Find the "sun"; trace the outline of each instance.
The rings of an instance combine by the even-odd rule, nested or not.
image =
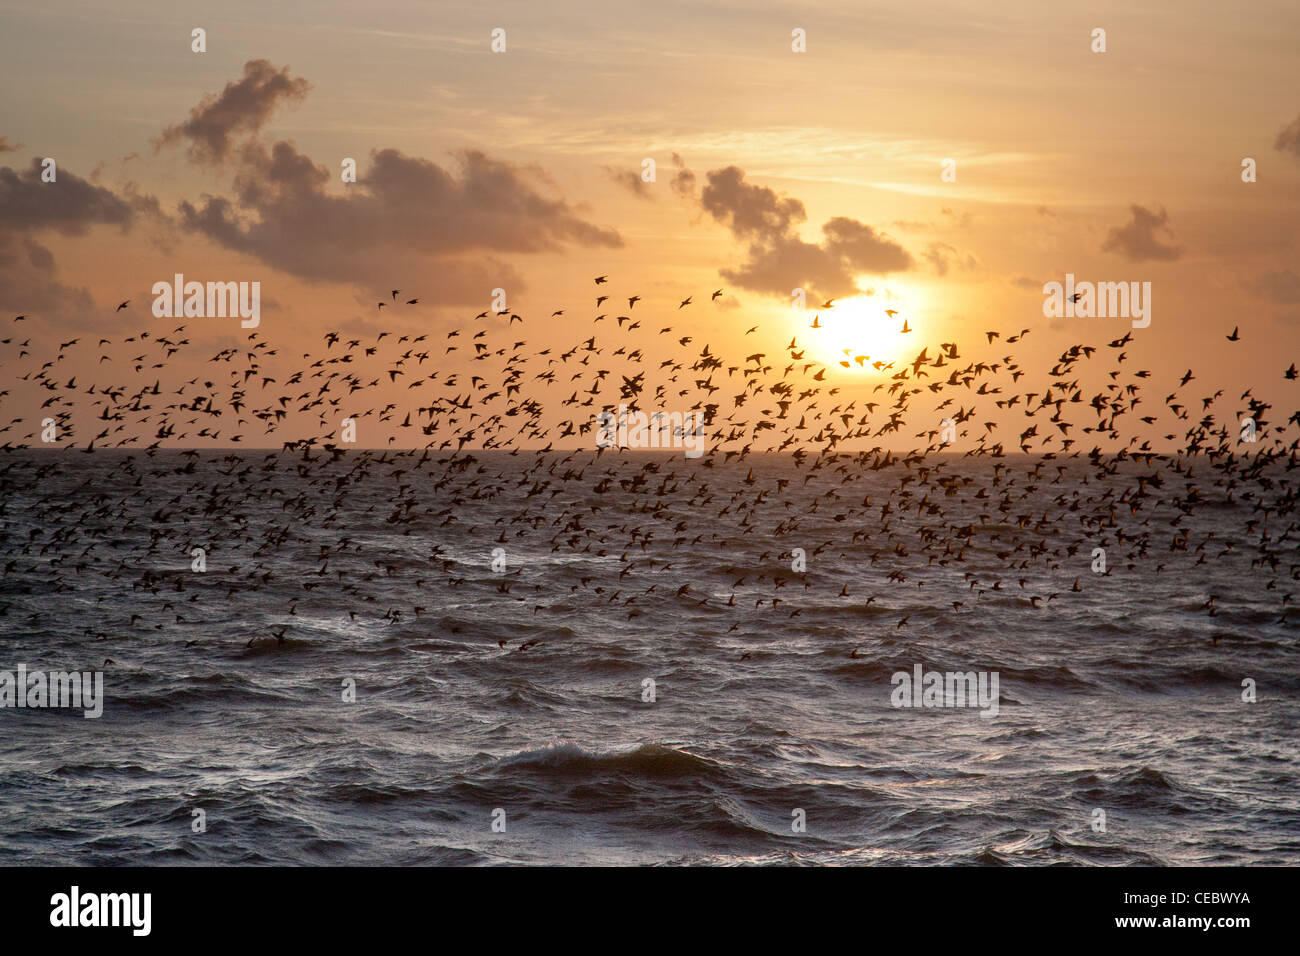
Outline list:
[[[893,291],[887,295],[860,295],[834,301],[831,309],[809,309],[815,318],[805,323],[799,338],[808,343],[810,356],[826,365],[829,369],[847,374],[877,376],[897,371],[886,366],[897,362],[911,344],[909,314],[903,297]]]

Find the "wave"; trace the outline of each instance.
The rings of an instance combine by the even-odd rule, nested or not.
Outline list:
[[[562,743],[541,749],[525,751],[500,759],[497,767],[535,771],[543,775],[566,776],[584,776],[600,773],[619,773],[647,779],[717,779],[726,774],[726,768],[716,762],[694,754],[656,744],[644,744],[632,750],[602,753],[586,750],[572,743]]]

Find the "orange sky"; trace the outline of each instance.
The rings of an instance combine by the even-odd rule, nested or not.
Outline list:
[[[840,370],[841,350],[895,362],[947,340],[973,352],[989,329],[1033,331],[1016,353],[1025,366],[1046,366],[1071,343],[1103,344],[1129,328],[1125,319],[1045,319],[1042,284],[1073,272],[1079,279],[1152,283],[1152,325],[1134,332],[1131,359],[1164,385],[1191,366],[1207,385],[1264,394],[1289,413],[1295,402],[1280,374],[1300,349],[1300,270],[1295,255],[1300,206],[1300,146],[1296,4],[1158,4],[918,3],[834,13],[815,3],[526,4],[320,3],[276,6],[234,0],[226,4],[70,3],[0,11],[0,137],[0,322],[25,312],[35,360],[74,335],[90,341],[176,327],[150,316],[151,285],[180,272],[193,279],[262,283],[261,335],[291,355],[320,349],[323,333],[442,335],[490,305],[494,287],[527,319],[527,333],[494,325],[491,339],[561,349],[592,334],[597,273],[618,296],[642,295],[636,318],[674,328],[726,354],[780,353],[793,335],[850,395],[887,381],[868,364]],[[186,325],[203,356],[242,339],[236,322],[197,318]],[[841,300],[818,334],[789,300],[794,285]],[[55,158],[59,181],[40,184],[32,163]],[[421,303],[374,308],[394,287]],[[356,158],[360,183],[340,182],[342,158]],[[1257,160],[1258,182],[1242,183],[1242,158]],[[207,52],[191,53],[192,28],[205,28]],[[506,53],[489,50],[492,29],[506,30]],[[807,53],[791,51],[791,30],[806,30]],[[1092,29],[1105,28],[1107,52],[1092,53]],[[92,375],[96,351],[67,364]],[[644,159],[657,163],[655,182],[639,180]],[[956,182],[941,181],[943,160],[955,160]],[[887,307],[915,331],[902,337]],[[854,286],[874,294],[849,304]],[[1233,325],[1243,340],[1225,348]]]

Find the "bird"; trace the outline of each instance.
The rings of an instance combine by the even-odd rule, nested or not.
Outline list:
[[[1270,602],[1278,612],[1257,624],[1270,640],[1296,625],[1287,583],[1297,576],[1294,472],[1300,467],[1300,411],[1281,424],[1259,387],[1232,403],[1230,370],[1134,369],[1128,333],[1106,345],[1090,336],[1039,357],[1022,346],[1023,333],[944,343],[885,361],[819,338],[799,351],[796,337],[770,361],[767,345],[715,338],[706,324],[648,335],[628,315],[594,333],[555,322],[535,339],[533,313],[484,312],[472,320],[447,316],[444,357],[409,333],[354,324],[349,298],[302,347],[270,326],[206,347],[180,328],[49,343],[0,339],[0,360],[10,363],[0,395],[13,400],[0,467],[0,498],[25,531],[0,535],[7,598],[0,594],[0,633],[80,632],[67,602],[100,602],[85,639],[172,641],[178,654],[199,653],[253,630],[256,652],[325,650],[333,619],[382,654],[404,641],[418,655],[429,625],[448,639],[437,650],[470,667],[486,650],[499,667],[548,661],[489,651],[525,629],[523,651],[546,639],[560,657],[571,625],[653,630],[650,609],[678,608],[717,639],[781,628],[837,656],[874,657],[825,626],[828,612],[881,614],[874,597],[850,596],[849,583],[877,573],[905,611],[917,587],[937,614],[1007,618],[1069,603],[1083,617],[1107,614],[1090,585],[1089,554],[1097,546],[1143,580],[1149,602],[1162,601],[1161,581],[1192,584],[1208,571],[1240,588],[1242,607]],[[598,447],[599,414],[623,405],[631,418],[704,410],[699,458],[684,455],[685,419],[664,430],[668,447]],[[41,438],[26,409],[41,405],[84,456],[27,453]],[[184,572],[187,537],[221,531],[206,576]],[[487,559],[488,543],[540,559],[524,573],[496,576]],[[1239,453],[1236,404],[1257,423],[1260,445]],[[972,447],[957,452],[939,436],[938,416],[947,416]],[[1211,599],[1205,606],[1169,604],[1166,614],[1230,616]],[[365,436],[360,447],[342,443],[339,421],[348,414]],[[885,372],[839,385],[834,365]],[[809,575],[786,564],[793,547],[807,548]],[[453,606],[478,608],[473,638]],[[232,598],[247,603],[249,617],[231,625]],[[20,594],[52,595],[42,606],[14,600]],[[290,641],[286,629],[299,619],[314,623]],[[1180,394],[1194,380],[1208,397]],[[510,316],[506,329],[480,319]],[[773,658],[755,651],[755,670]]]
[[[118,312],[128,307],[130,300],[127,300],[122,302],[116,307],[115,312]]]
[[[1239,340],[1238,327],[1234,327],[1232,333],[1225,338],[1229,341],[1234,341],[1234,342]]]

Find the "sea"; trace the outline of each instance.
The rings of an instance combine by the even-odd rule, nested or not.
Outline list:
[[[1285,460],[1244,480],[1200,457],[1182,459],[932,455],[920,460],[766,453],[694,459],[660,452],[298,450],[6,451],[0,458],[0,672],[102,674],[101,714],[74,706],[19,706],[14,682],[0,712],[0,865],[967,865],[1004,866],[1293,865],[1300,861],[1300,689],[1294,510],[1266,506],[1288,475]],[[983,678],[997,692],[995,708],[941,694],[901,693],[918,670]]]

